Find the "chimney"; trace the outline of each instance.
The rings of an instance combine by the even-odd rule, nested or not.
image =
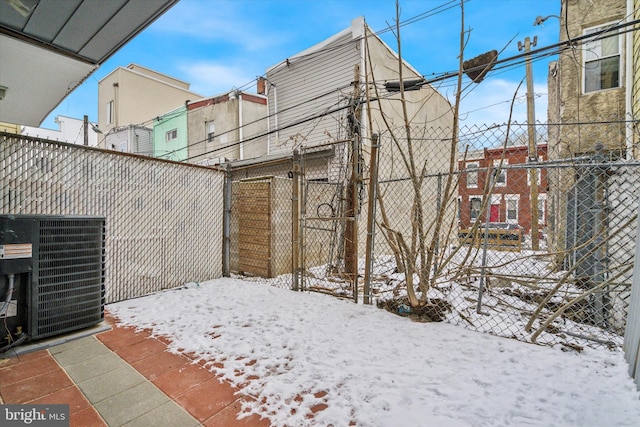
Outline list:
[[[261,95],[265,95],[266,91],[266,79],[263,77],[259,77],[257,81],[257,93]]]

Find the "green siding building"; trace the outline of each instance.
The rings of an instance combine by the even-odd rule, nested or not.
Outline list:
[[[188,138],[187,115],[187,107],[184,105],[154,119],[153,129],[153,156],[169,160],[184,161],[188,159]]]

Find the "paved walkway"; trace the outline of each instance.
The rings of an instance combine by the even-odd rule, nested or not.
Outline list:
[[[0,359],[0,400],[4,403],[43,403],[48,404],[65,403],[70,405],[70,426],[164,426],[169,427],[210,426],[231,427],[268,426],[269,422],[256,416],[236,420],[245,397],[239,397],[231,385],[218,379],[208,370],[195,363],[186,356],[169,353],[165,341],[151,337],[148,332],[136,332],[133,328],[116,326],[108,314],[105,322],[113,327],[108,331],[61,343],[48,348],[6,359]]]

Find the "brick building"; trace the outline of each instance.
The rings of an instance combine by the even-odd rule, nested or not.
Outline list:
[[[470,228],[479,217],[481,221],[486,222],[486,210],[488,206],[489,222],[501,222],[520,225],[528,235],[531,229],[530,184],[528,162],[528,147],[524,145],[493,149],[488,148],[467,153],[466,158],[459,160],[459,167],[460,173],[458,192],[458,211],[459,225],[461,229]],[[538,172],[538,220],[539,228],[543,229],[546,225],[547,213],[546,204],[547,178],[545,169],[541,168]],[[547,160],[547,145],[538,145],[538,158],[540,162]],[[495,183],[493,190],[489,191],[488,179],[496,168]],[[486,197],[490,197],[489,205],[483,208],[483,201]]]

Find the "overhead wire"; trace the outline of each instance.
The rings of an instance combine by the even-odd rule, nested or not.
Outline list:
[[[312,65],[315,63],[313,59],[319,63],[322,61],[319,54],[331,52],[335,50],[340,49],[353,44],[359,43],[362,37],[340,44],[330,45],[304,55],[295,56],[287,60],[293,60],[297,63],[301,61],[312,61],[308,63]],[[459,0],[449,0],[447,2],[405,20],[400,23],[401,27],[412,24],[419,21],[437,15],[455,7],[459,4]],[[172,117],[165,115],[173,113],[171,111],[162,116],[155,116],[147,120],[140,122],[139,125],[151,125],[155,119],[160,118],[168,119]],[[256,78],[240,86],[240,90],[253,86],[258,79],[265,76],[263,75]],[[365,37],[378,36],[392,30],[390,28],[386,28]],[[272,67],[272,70],[283,64],[286,60],[284,60]],[[195,143],[197,144],[207,141],[203,140]],[[232,132],[236,130],[234,129],[224,133]],[[465,2],[471,1],[469,0],[462,0]],[[302,103],[296,105],[297,108]]]
[[[540,58],[557,54],[561,49],[565,49],[572,44],[576,42],[581,42],[589,39],[617,29],[620,26],[616,26],[601,30],[594,33],[551,45],[503,59],[495,62],[505,65],[497,69],[505,68],[509,66],[513,66],[510,61],[515,60],[517,65],[526,62],[527,55],[535,55]],[[307,122],[345,109],[349,106],[337,108],[331,109],[324,113],[310,117],[305,118],[297,122],[294,122],[280,128],[272,130],[260,136],[266,135]],[[422,85],[444,80],[443,76],[429,80],[420,84]],[[640,22],[639,19],[629,23],[621,24],[620,27],[625,27]],[[457,76],[457,72],[446,76],[446,78],[450,78]],[[200,157],[208,153],[204,153],[193,157]],[[213,152],[220,151],[222,148],[210,151]],[[392,96],[394,94],[388,94],[384,97]],[[238,141],[235,145],[246,141]],[[225,148],[230,147],[225,145]]]
[[[495,71],[505,72],[514,67],[520,66],[526,62],[527,58],[535,62],[551,56],[561,54],[567,50],[575,48],[576,43],[602,36],[609,32],[637,24],[640,20],[634,20],[605,28],[590,34],[578,37],[496,61],[494,67],[491,71],[492,75],[500,74]],[[269,135],[284,129],[301,124],[313,119],[323,117],[341,109],[336,110],[331,108],[325,112],[318,115],[314,115],[272,130],[260,136]],[[305,59],[311,61],[312,57],[319,61],[318,54],[327,52],[350,45],[355,41],[351,40],[347,43],[323,48],[309,54],[293,58],[297,61]],[[323,97],[337,93],[351,85],[345,85],[315,97],[307,99],[278,112],[280,114],[285,111],[290,110],[315,101]],[[454,6],[439,10],[453,1],[445,4],[405,21],[400,25],[407,25],[445,11]],[[439,82],[443,82],[458,75],[458,71],[447,71],[449,72],[434,73],[431,79],[425,79],[424,84],[433,84]],[[233,132],[244,126],[248,126],[255,123],[276,116],[275,112],[262,118],[227,131],[217,136]],[[196,156],[197,157],[227,149],[243,142],[247,142],[257,138],[253,138],[227,145]],[[207,138],[187,145],[162,156],[166,156],[205,142]],[[391,30],[386,28],[373,34],[378,35]],[[247,87],[253,84],[254,80],[240,87]],[[283,61],[272,68],[277,68],[286,62]],[[627,29],[618,33],[625,33],[633,29]],[[448,87],[445,83],[439,87]],[[372,82],[377,85],[381,82]]]

